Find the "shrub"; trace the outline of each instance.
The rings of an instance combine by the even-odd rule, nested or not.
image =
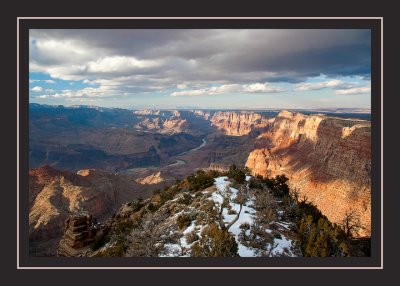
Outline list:
[[[304,256],[309,257],[345,256],[349,255],[346,243],[346,234],[339,226],[330,222],[313,204],[303,201],[298,204],[300,215],[300,217],[296,225],[298,234],[300,239],[301,247]]]
[[[274,180],[274,186],[273,190],[275,191],[276,196],[281,197],[279,198],[284,198],[284,197],[289,195],[289,188],[287,184],[287,182],[289,179],[284,175],[277,175]]]
[[[229,215],[232,215],[237,214],[237,211],[233,209],[229,209],[228,212]]]
[[[118,241],[115,245],[109,248],[104,251],[99,253],[97,256],[104,257],[123,257],[126,251],[126,247],[123,241]]]
[[[160,198],[160,202],[159,204],[160,206],[164,204],[166,202],[174,198],[174,197],[179,190],[173,187],[170,188],[166,187],[163,191],[159,193]]]
[[[272,233],[274,237],[274,238],[281,239],[282,239],[282,235],[278,232],[277,231],[273,231]]]
[[[178,203],[188,205],[192,202],[192,197],[188,194],[184,193],[182,197],[179,199]]]
[[[195,257],[233,257],[237,256],[238,246],[233,236],[226,231],[219,229],[214,223],[210,226],[204,228],[201,234],[201,239],[193,244],[191,250],[191,255]]]
[[[261,226],[257,224],[253,224],[251,227],[250,232],[250,239],[248,242],[249,246],[258,249],[265,249],[267,245],[273,242],[273,238],[271,234],[265,231]]]
[[[236,183],[241,184],[245,182],[246,176],[245,172],[242,168],[238,168],[236,165],[231,165],[227,174],[227,176],[235,181]]]
[[[199,238],[199,237],[196,232],[196,230],[194,230],[190,232],[185,235],[186,241],[189,245],[190,244],[198,240]]]
[[[185,214],[178,216],[177,221],[178,228],[181,229],[188,227],[191,223],[191,219],[190,216],[189,216]]]
[[[143,201],[142,199],[139,199],[135,200],[129,204],[133,209],[133,212],[137,212],[138,211],[142,208],[144,204],[143,205]]]
[[[119,223],[115,226],[115,231],[118,235],[118,233],[127,234],[131,232],[134,226],[134,222],[132,220],[128,219],[129,220],[123,221]]]
[[[154,203],[149,203],[147,207],[147,208],[150,212],[154,212],[158,210],[159,208],[159,206],[157,205],[152,204]]]
[[[246,222],[244,223],[242,223],[239,227],[240,229],[249,230],[250,228],[250,224]]]
[[[200,209],[201,211],[208,212],[212,211],[215,207],[214,201],[210,200],[206,200],[201,206]]]
[[[189,191],[194,192],[201,190],[202,190],[213,185],[214,183],[214,174],[212,173],[200,170],[196,172],[196,174],[188,176],[187,178],[189,185]]]
[[[261,190],[264,189],[264,185],[262,181],[263,180],[258,178],[252,177],[249,181],[249,188],[252,189],[257,189]]]
[[[108,241],[107,236],[103,233],[99,234],[101,235],[96,236],[93,243],[90,248],[91,248],[92,251],[94,251],[104,246]]]

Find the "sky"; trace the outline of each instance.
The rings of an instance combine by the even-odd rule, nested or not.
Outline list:
[[[267,108],[371,108],[371,30],[338,29],[334,30],[320,29],[232,29],[194,29],[146,29],[104,30],[64,29],[30,29],[29,42],[29,100],[34,103],[64,105],[90,105],[139,109],[148,108],[260,109]]]

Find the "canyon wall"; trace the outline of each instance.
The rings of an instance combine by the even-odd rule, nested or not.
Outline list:
[[[220,111],[215,113],[211,120],[211,124],[215,126],[226,135],[233,136],[241,136],[246,135],[255,130],[261,130],[265,129],[268,125],[270,121],[264,116],[256,113],[250,112],[224,112]]]
[[[245,165],[251,169],[254,175],[273,176],[284,174],[289,178],[291,188],[299,190],[300,198],[307,197],[308,201],[312,201],[332,222],[340,223],[348,212],[355,211],[364,228],[360,231],[359,236],[370,236],[371,225],[371,126],[369,121],[351,119],[344,119],[329,117],[321,115],[312,115],[308,116],[298,113],[282,111],[274,120],[269,130],[258,136],[258,148],[251,152]]]

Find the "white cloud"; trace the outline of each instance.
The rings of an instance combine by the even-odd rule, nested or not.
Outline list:
[[[54,84],[57,83],[53,80],[39,80],[37,79],[33,80],[35,79],[31,79],[30,78],[29,83],[42,82],[44,82],[50,84]]]
[[[284,89],[280,87],[271,86],[269,83],[263,83],[265,84],[257,83],[253,83],[255,84],[251,84],[243,86],[245,92],[256,93],[269,93],[280,92],[284,91]]]
[[[177,88],[180,89],[186,89],[187,87],[187,85],[185,84],[177,84]]]
[[[43,91],[43,88],[40,86],[36,86],[31,89],[33,92],[39,92]]]
[[[304,83],[296,84],[294,90],[297,91],[320,90],[320,89],[329,88],[335,88],[340,87],[345,85],[345,81],[344,83],[343,81],[334,79],[335,80],[324,81],[326,82],[308,83]]]
[[[285,90],[281,87],[273,86],[268,83],[260,84],[262,83],[256,83],[252,84],[245,85],[235,84],[230,84],[215,86],[209,88],[189,90],[180,91],[169,94],[174,97],[179,96],[193,96],[214,95],[218,94],[241,93],[270,93],[281,92]]]
[[[372,89],[368,86],[364,86],[364,87],[353,88],[345,89],[340,89],[335,91],[336,94],[339,95],[357,94],[365,93],[369,93],[371,90]]]
[[[181,96],[200,96],[207,95],[209,94],[208,90],[204,89],[199,89],[197,90],[188,90],[177,92],[170,93],[172,94],[170,95],[174,97]]]
[[[105,57],[98,59],[95,61],[88,62],[87,67],[88,72],[98,73],[117,72],[125,72],[131,70],[155,67],[161,64],[154,60],[139,60],[133,57],[119,56],[112,56],[110,57]]]
[[[117,95],[119,95],[119,91],[114,87],[110,86],[101,86],[96,88],[92,87],[87,87],[80,90],[72,90],[68,89],[62,90],[53,94],[45,94],[35,97],[38,98],[42,99],[55,98],[65,98],[63,99],[72,98],[92,98],[109,97]],[[46,92],[54,92],[54,90],[46,90]]]
[[[46,89],[45,92],[51,93],[56,91],[52,89],[51,89]]]

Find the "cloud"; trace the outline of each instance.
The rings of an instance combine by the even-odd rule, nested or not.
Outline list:
[[[174,96],[197,96],[213,94],[271,93],[284,91],[281,87],[272,84],[289,83],[298,84],[294,90],[316,90],[324,88],[347,89],[348,85],[340,85],[340,80],[331,79],[352,76],[370,78],[371,40],[370,30],[356,29],[329,30],[277,29],[212,29],[143,29],[121,30],[49,29],[31,29],[30,33],[29,50],[29,64],[30,72],[46,73],[52,80],[40,80],[46,83],[53,83],[57,80],[78,81],[88,86],[78,91],[64,92],[56,90],[53,94],[46,92],[47,98],[80,98],[132,96],[155,93],[162,93]],[[308,79],[319,76],[324,73],[330,80],[325,83],[305,83]],[[30,83],[39,81],[31,79]]]
[[[90,73],[112,73],[117,72],[121,73],[128,72],[133,72],[137,70],[154,67],[160,66],[162,64],[153,60],[139,60],[133,57],[119,56],[113,56],[101,58],[95,61],[91,61],[87,63],[87,66],[83,67]]]
[[[29,83],[42,82],[44,82],[49,84],[53,84],[57,83],[53,80],[43,80],[31,79],[30,78]]]
[[[99,87],[88,87],[78,90],[74,90],[66,89],[56,92],[53,90],[46,90],[47,94],[39,95],[34,98],[44,99],[59,98],[65,99],[70,98],[105,98],[114,96],[121,95],[118,90],[111,86],[101,86]],[[54,91],[55,93],[49,94]]]
[[[33,92],[39,92],[43,91],[43,88],[40,86],[36,86],[31,89]]]
[[[188,90],[176,92],[171,93],[170,95],[174,97],[183,96],[202,96],[210,94],[208,90],[204,89],[199,89],[197,90]]]
[[[352,88],[346,89],[339,89],[334,92],[338,95],[361,94],[364,93],[369,93],[371,92],[371,88],[369,86],[365,86],[363,87]]]
[[[256,93],[270,93],[286,91],[283,88],[271,86],[270,84],[266,83],[263,84],[259,83],[256,83],[252,84],[243,86],[245,92]]]
[[[146,79],[164,79],[176,86],[176,82],[209,82],[240,83],[274,81],[295,81],[322,74],[332,75],[370,75],[370,30],[303,30],[299,29],[289,30],[260,29],[248,30],[192,30],[188,29],[176,30],[142,30],[138,29],[128,30],[30,30],[30,61],[31,71],[39,71],[51,74],[53,78],[72,80],[92,80],[98,78],[111,79],[117,76],[129,76],[141,73],[146,68]]]
[[[214,86],[209,88],[203,89],[196,89],[180,91],[169,94],[174,97],[181,96],[194,96],[215,95],[219,94],[242,93],[272,93],[285,91],[282,87],[273,86],[268,83],[254,83],[252,84],[244,85],[234,84],[230,84],[218,86]]]
[[[332,79],[334,80],[329,80],[324,82],[310,83],[304,83],[296,84],[294,90],[297,91],[320,90],[320,89],[329,88],[335,88],[340,87],[345,85],[345,82],[341,81],[343,80]]]
[[[187,87],[187,85],[185,84],[177,84],[177,88],[180,89],[186,89]]]

